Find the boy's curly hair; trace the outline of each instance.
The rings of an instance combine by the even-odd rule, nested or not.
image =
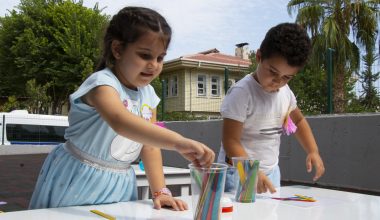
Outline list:
[[[267,33],[265,37],[260,46],[261,56],[263,60],[271,57],[277,55],[284,57],[287,61],[290,66],[296,66],[303,67],[307,63],[309,56],[311,52],[311,41],[307,33],[304,28],[299,25],[295,23],[281,23],[271,28]]]

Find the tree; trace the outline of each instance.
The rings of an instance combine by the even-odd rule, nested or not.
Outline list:
[[[26,96],[25,86],[27,81],[35,78],[36,86],[50,85],[47,92],[52,101],[51,106],[52,114],[61,113],[63,104],[67,102],[68,97],[93,70],[100,55],[100,42],[102,31],[108,21],[109,17],[105,15],[101,15],[97,3],[92,10],[82,5],[82,1],[77,2],[66,0],[22,0],[18,7],[19,11],[11,10],[10,15],[0,19],[0,75],[1,79],[0,88],[1,96]]]
[[[291,0],[288,4],[288,13],[297,12],[296,21],[306,27],[311,34],[312,38],[313,48],[312,63],[314,67],[321,66],[325,61],[325,51],[329,48],[335,49],[333,60],[335,73],[333,77],[333,83],[334,95],[333,99],[335,112],[340,113],[344,112],[347,102],[347,84],[352,73],[359,71],[360,57],[360,49],[376,42],[375,34],[378,28],[379,10],[380,0],[375,0],[363,1],[357,0],[353,1],[347,0],[322,0],[318,1],[314,0]],[[351,35],[355,40],[354,42],[350,40]]]
[[[0,106],[0,112],[8,112],[17,109],[24,109],[27,107],[25,106],[19,102],[15,96],[9,96],[7,102],[4,103],[4,105]]]
[[[374,63],[378,58],[378,56],[374,55],[374,47],[370,46],[367,51],[368,51],[366,55],[364,55],[362,59],[363,59],[365,66],[365,70],[361,72],[360,76],[359,74],[359,79],[362,85],[364,91],[363,92],[362,96],[360,97],[360,101],[361,105],[365,107],[367,111],[379,111],[380,109],[380,100],[378,96],[378,92],[376,88],[375,89],[374,84],[380,77],[380,72],[374,73],[372,73],[372,67]]]
[[[306,114],[321,114],[326,112],[327,106],[327,81],[325,71],[323,67],[317,70],[310,67],[311,66],[306,66],[303,70],[298,73],[289,83],[290,87],[297,98],[297,104],[302,111]]]
[[[256,51],[252,50],[249,55],[249,60],[251,61],[251,65],[249,66],[248,71],[249,73],[254,72],[255,72],[258,64],[256,60]]]
[[[156,114],[157,112],[156,118],[157,116],[157,121],[161,120],[163,116],[162,115],[162,104],[164,101],[164,97],[162,97],[162,88],[163,88],[160,77],[157,77],[150,83],[154,89],[156,93],[161,99],[160,103],[159,104],[156,109]]]
[[[47,95],[47,91],[51,85],[48,83],[42,86],[36,85],[36,81],[37,80],[34,79],[30,80],[26,83],[26,93],[30,98],[26,101],[28,108],[28,112],[36,114],[48,114],[50,100],[51,98]]]

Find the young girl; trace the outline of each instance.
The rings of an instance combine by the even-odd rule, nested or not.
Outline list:
[[[201,143],[185,138],[177,133],[152,124],[156,119],[156,107],[160,101],[149,83],[160,74],[171,37],[171,28],[161,15],[150,9],[138,7],[126,7],[113,17],[107,29],[104,39],[104,53],[97,72],[93,73],[70,97],[69,126],[66,130],[65,137],[67,142],[56,147],[48,156],[41,170],[30,204],[30,209],[68,206],[102,204],[133,200],[137,199],[136,175],[130,165],[140,154],[144,163],[147,177],[154,200],[154,207],[158,209],[162,206],[170,206],[176,210],[187,210],[187,204],[181,200],[171,197],[171,193],[165,186],[160,149],[176,150],[188,160],[200,166],[208,166],[215,160],[213,151]]]

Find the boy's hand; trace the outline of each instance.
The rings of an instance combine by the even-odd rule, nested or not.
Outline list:
[[[313,178],[313,181],[316,181],[324,174],[325,170],[323,162],[318,152],[312,152],[314,153],[309,153],[306,158],[306,168],[309,173],[312,171],[312,170],[313,165],[315,169],[315,174]]]
[[[257,187],[257,193],[266,193],[269,189],[270,193],[275,193],[276,191],[275,187],[273,185],[267,176],[261,171],[257,172],[259,173]]]
[[[171,207],[173,210],[178,211],[183,211],[188,209],[187,203],[181,200],[168,195],[163,194],[158,196],[153,200],[153,202],[154,208],[159,210],[162,207]]]
[[[186,138],[183,138],[183,139],[180,143],[175,146],[176,150],[185,158],[190,161],[195,165],[197,166],[208,167],[214,162],[215,157],[215,153],[209,148],[205,145],[197,141]]]

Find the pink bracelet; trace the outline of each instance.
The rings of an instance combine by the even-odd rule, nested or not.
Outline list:
[[[165,195],[172,196],[172,194],[170,190],[167,188],[165,187],[161,189],[157,192],[154,192],[152,198],[153,199],[154,199],[161,195]]]

